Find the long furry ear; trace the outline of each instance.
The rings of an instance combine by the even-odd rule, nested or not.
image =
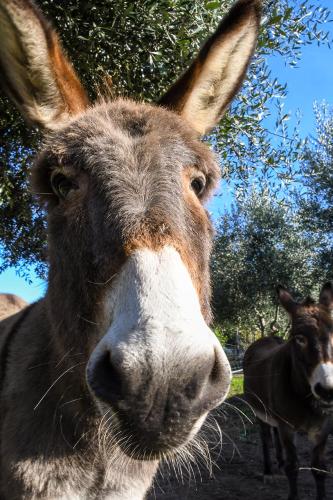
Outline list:
[[[253,54],[256,45],[260,20],[261,0],[238,0],[227,15],[222,21],[213,35],[206,41],[199,54],[188,69],[183,75],[160,100],[159,103],[176,111],[184,117],[199,134],[204,134],[217,124],[231,101],[239,89],[244,79],[248,65]]]
[[[63,52],[56,33],[33,2],[29,0],[0,0],[0,68],[1,76],[0,83],[4,90],[21,112],[24,117],[33,123],[46,128],[55,128],[70,116],[83,111],[88,105],[88,98],[72,66]]]
[[[293,298],[286,288],[280,285],[278,285],[277,290],[278,297],[279,301],[282,306],[289,314],[293,314],[296,310],[299,305]]]
[[[326,282],[323,286],[320,293],[319,299],[319,303],[329,309],[333,309],[333,287],[332,282]]]

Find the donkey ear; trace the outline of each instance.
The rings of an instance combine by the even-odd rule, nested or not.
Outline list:
[[[332,282],[328,282],[323,285],[323,286],[320,293],[319,299],[319,303],[326,307],[326,308],[331,309],[333,308],[333,287]]]
[[[290,314],[291,314],[295,311],[298,306],[298,304],[293,298],[287,289],[286,289],[280,285],[278,285],[277,290],[279,301],[283,308]]]
[[[88,98],[72,66],[64,55],[56,33],[52,28],[32,1],[28,0],[0,0],[0,61],[1,83],[4,90],[21,112],[26,119],[35,124],[52,129],[72,115],[82,111],[88,106]]]
[[[184,117],[199,134],[204,134],[217,124],[231,101],[239,89],[245,76],[248,65],[255,48],[260,20],[260,0],[238,0],[222,21],[216,31],[206,42],[196,58],[188,69],[183,75],[160,100],[159,103],[176,111]]]

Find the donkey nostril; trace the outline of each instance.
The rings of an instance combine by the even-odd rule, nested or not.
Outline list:
[[[189,400],[195,400],[198,395],[200,389],[200,385],[199,381],[197,377],[193,377],[191,381],[187,384],[184,391],[186,396]]]
[[[326,401],[328,402],[333,401],[333,388],[326,388],[319,383],[317,383],[314,388],[314,389],[316,393],[321,399]]]
[[[95,395],[109,403],[119,399],[121,395],[121,375],[112,362],[111,363],[110,353],[107,351],[100,357],[88,373],[88,381]]]
[[[220,383],[221,381],[222,375],[222,364],[218,353],[215,348],[214,353],[214,361],[209,377],[210,383],[213,384]]]

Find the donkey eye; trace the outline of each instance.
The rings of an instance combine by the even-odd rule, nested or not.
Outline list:
[[[295,335],[294,338],[297,344],[301,346],[302,347],[306,347],[307,343],[307,338],[303,335]]]
[[[206,179],[202,176],[200,177],[199,177],[192,179],[191,183],[191,187],[197,196],[200,196],[203,192],[205,188],[206,183]]]
[[[64,199],[68,196],[69,192],[73,189],[77,189],[78,187],[73,181],[64,175],[59,173],[57,173],[51,178],[51,182],[52,188],[54,192],[59,198]]]

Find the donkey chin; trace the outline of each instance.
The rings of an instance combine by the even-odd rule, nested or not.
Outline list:
[[[214,334],[207,326],[201,313],[198,297],[189,274],[178,253],[173,249],[168,247],[158,253],[146,249],[137,251],[128,259],[110,292],[107,304],[112,316],[111,325],[92,353],[87,366],[87,379],[88,385],[100,411],[108,419],[110,435],[116,437],[116,442],[123,452],[135,459],[152,460],[162,457],[189,442],[200,429],[209,411],[222,402],[227,394],[231,378],[230,366],[224,353]]]

